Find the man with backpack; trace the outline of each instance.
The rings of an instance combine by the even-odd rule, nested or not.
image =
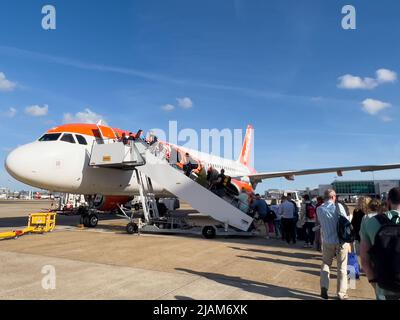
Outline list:
[[[324,194],[324,203],[317,208],[317,215],[321,228],[323,242],[322,247],[322,260],[320,280],[321,292],[321,297],[325,299],[329,299],[328,295],[330,271],[334,258],[336,257],[337,263],[337,279],[338,283],[337,288],[337,295],[340,300],[348,299],[347,290],[348,285],[347,282],[347,268],[348,252],[349,244],[346,242],[352,240],[347,238],[344,242],[342,236],[340,236],[340,230],[347,229],[342,227],[344,225],[348,226],[352,224],[347,219],[346,211],[342,205],[336,202],[336,192],[332,189],[327,189]],[[342,223],[340,221],[348,222],[348,224]]]
[[[362,266],[370,283],[374,287],[377,300],[400,300],[400,188],[397,187],[390,190],[388,196],[388,205],[389,211],[364,220],[361,225],[360,236],[361,240],[360,245],[360,253]]]
[[[312,203],[310,199],[309,195],[304,195],[303,200],[304,198],[304,202],[302,206],[302,210],[301,212],[302,216],[301,220],[304,221],[304,225],[305,243],[304,247],[307,248],[312,248],[314,245],[315,233],[313,230],[316,224],[316,209]]]
[[[251,209],[258,213],[259,218],[264,222],[266,231],[266,239],[270,239],[270,238],[269,234],[274,232],[273,222],[275,218],[275,214],[273,212],[269,207],[265,200],[261,198],[260,194],[256,194],[255,199],[255,201],[250,205]]]

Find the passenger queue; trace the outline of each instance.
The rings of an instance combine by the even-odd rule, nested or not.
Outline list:
[[[335,191],[331,189],[326,190],[323,198],[319,197],[313,202],[309,195],[304,195],[303,202],[300,209],[294,201],[290,193],[282,196],[278,205],[278,199],[273,199],[269,205],[260,195],[253,192],[249,192],[243,187],[237,196],[231,188],[231,177],[227,176],[223,168],[219,172],[210,165],[207,169],[204,184],[200,181],[199,176],[204,169],[202,165],[193,160],[187,151],[178,163],[180,168],[186,176],[191,177],[194,172],[196,180],[218,196],[230,202],[242,211],[254,218],[255,222],[262,222],[265,227],[267,239],[273,238],[280,239],[290,245],[296,244],[299,240],[304,241],[304,248],[313,248],[318,251],[322,252],[322,260],[320,278],[321,298],[329,299],[328,293],[333,260],[337,259],[337,298],[341,300],[348,300],[348,277],[360,278],[359,252],[362,267],[379,300],[400,300],[400,188],[394,188],[389,191],[387,202],[362,196],[358,201],[356,209],[351,214],[346,205],[338,199]],[[128,145],[130,141],[142,140],[151,145],[157,141],[157,137],[143,138],[143,131],[139,130],[136,134],[122,134],[118,141]],[[254,221],[251,230],[257,230]]]

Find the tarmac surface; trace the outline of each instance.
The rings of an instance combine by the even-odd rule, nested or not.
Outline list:
[[[128,235],[124,229],[127,221],[111,216],[103,216],[96,229],[82,229],[78,227],[79,216],[65,216],[57,215],[57,229],[51,233],[40,235],[26,235],[17,239],[7,240],[0,240],[0,299],[222,299],[226,300],[247,299],[319,299],[319,272],[321,260],[320,253],[312,249],[303,249],[300,240],[296,246],[290,246],[280,240],[268,240],[261,237],[246,238],[242,237],[220,238],[206,240],[199,236],[140,234],[142,235]],[[0,201],[0,232],[26,226],[28,214],[50,208],[51,201],[38,200],[34,201]],[[348,292],[351,299],[374,299],[374,292],[363,275]],[[55,289],[46,289],[46,284],[48,265],[55,273]],[[331,277],[330,297],[335,298],[336,278],[336,267]],[[194,214],[192,218],[201,223],[205,218]],[[194,213],[188,208],[182,208],[181,213]]]

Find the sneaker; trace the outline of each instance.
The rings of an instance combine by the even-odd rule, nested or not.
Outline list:
[[[328,292],[327,288],[323,288],[322,286],[321,291],[321,298],[325,299],[329,299]]]
[[[339,300],[348,300],[349,298],[350,297],[346,294],[342,295],[344,294],[339,294],[338,297]]]

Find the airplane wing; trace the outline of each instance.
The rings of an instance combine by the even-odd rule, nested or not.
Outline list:
[[[353,171],[368,172],[384,170],[400,169],[400,163],[395,164],[379,165],[349,166],[351,167],[339,167],[325,168],[315,169],[297,170],[293,170],[274,172],[257,173],[246,175],[252,182],[260,182],[265,179],[268,179],[282,177],[286,178],[288,180],[294,180],[294,176],[317,174],[335,172],[338,176],[342,176],[344,171]]]

